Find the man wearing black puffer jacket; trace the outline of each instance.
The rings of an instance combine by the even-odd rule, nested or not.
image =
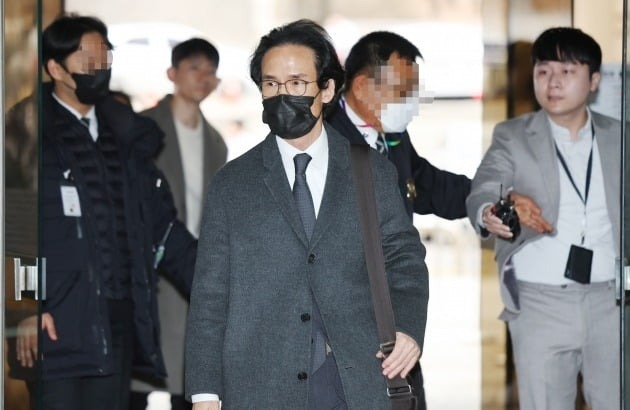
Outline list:
[[[186,293],[190,291],[196,247],[196,242],[176,216],[176,211],[165,179],[151,161],[164,136],[153,121],[135,114],[130,107],[120,103],[108,94],[112,47],[107,37],[106,25],[92,17],[66,16],[56,20],[44,31],[42,41],[44,66],[53,81],[42,88],[43,111],[40,192],[40,226],[41,252],[47,263],[46,296],[42,317],[43,341],[41,347],[43,369],[40,395],[43,409],[127,409],[131,368],[156,377],[165,377],[165,371],[160,349],[158,316],[155,295],[157,266],[171,273],[173,282]],[[16,356],[23,366],[32,366],[38,347],[32,337],[18,337]],[[33,324],[34,318],[28,318],[19,325],[22,329]],[[33,399],[35,395],[35,387],[30,385]]]

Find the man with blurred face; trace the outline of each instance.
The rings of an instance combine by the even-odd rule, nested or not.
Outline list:
[[[351,49],[345,63],[345,83],[339,103],[329,120],[330,124],[355,144],[369,144],[393,162],[398,171],[398,186],[405,203],[407,213],[411,219],[413,213],[434,214],[447,220],[466,217],[465,200],[470,188],[470,178],[438,169],[416,153],[407,131],[407,126],[418,113],[421,97],[419,63],[422,56],[416,46],[398,34],[385,31],[376,31],[363,36]]]
[[[166,74],[173,83],[174,92],[165,96],[156,106],[140,113],[155,120],[165,134],[164,144],[157,155],[156,164],[165,175],[171,188],[179,218],[194,235],[198,237],[202,205],[209,182],[220,167],[226,162],[227,148],[219,132],[208,123],[200,109],[200,104],[217,88],[219,81],[217,74],[219,54],[216,48],[205,39],[191,38],[176,45],[171,52],[171,65]],[[186,293],[177,289],[168,281],[159,281],[158,303],[161,325],[161,340],[168,376],[166,380],[156,380],[137,377],[132,386],[132,409],[144,410],[147,404],[147,392],[158,390],[170,392],[172,410],[182,410],[190,408],[190,404],[183,397],[183,361],[185,322],[188,306]]]
[[[111,49],[106,26],[96,18],[72,15],[58,18],[42,34],[43,64],[53,81],[43,85],[43,108],[40,190],[40,230],[41,254],[46,260],[46,298],[42,305],[42,344],[38,347],[33,327],[38,322],[36,317],[25,318],[18,326],[17,357],[22,366],[32,367],[38,353],[42,355],[42,382],[29,384],[33,409],[41,398],[41,408],[58,410],[104,409],[127,410],[132,363],[138,369],[155,377],[165,377],[165,372],[157,336],[159,328],[155,298],[156,268],[166,269],[183,289],[190,290],[196,246],[195,240],[177,218],[165,178],[152,163],[151,159],[163,135],[152,120],[135,115],[130,107],[117,101],[109,92]]]
[[[381,156],[371,153],[383,246],[397,328],[395,348],[387,358],[377,351],[379,342],[360,232],[357,201],[350,168],[350,148],[347,140],[324,122],[328,107],[335,104],[336,89],[344,82],[341,66],[328,36],[320,26],[308,20],[300,20],[275,29],[262,38],[251,60],[250,75],[262,92],[263,120],[272,131],[262,143],[224,166],[211,183],[205,207],[186,337],[186,395],[193,401],[195,410],[219,409],[219,399],[225,409],[268,408],[341,409],[387,408],[389,404],[383,377],[407,376],[419,359],[424,335],[428,286],[423,247],[395,189],[395,168]]]

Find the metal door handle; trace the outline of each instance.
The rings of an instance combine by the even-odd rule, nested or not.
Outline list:
[[[23,297],[36,300],[46,300],[46,258],[35,258],[34,264],[23,264],[21,258],[13,258],[14,264],[15,294],[15,301],[21,301]],[[42,275],[41,290],[38,281],[38,266],[41,262]]]

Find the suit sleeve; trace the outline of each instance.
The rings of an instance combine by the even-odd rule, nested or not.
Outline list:
[[[388,279],[396,324],[396,330],[413,337],[421,348],[423,344],[427,315],[427,307],[429,291],[428,282],[428,272],[424,261],[425,249],[420,240],[419,234],[408,217],[401,196],[397,193],[396,176],[396,171],[392,164],[374,152],[372,152],[373,171],[375,179],[375,192],[381,226],[385,268]]]
[[[224,335],[226,327],[229,289],[229,222],[218,183],[221,179],[219,173],[210,185],[203,213],[196,265],[187,324],[185,355],[185,395],[189,400],[192,395],[208,393],[223,395],[222,374],[222,354],[224,347]]]
[[[412,145],[411,149],[412,163],[412,172],[417,194],[416,199],[413,204],[414,212],[420,214],[434,214],[439,217],[451,220],[466,217],[467,215],[465,202],[471,187],[471,181],[467,176],[456,174],[442,170],[434,166],[424,158],[419,157]]]
[[[472,182],[471,192],[466,200],[467,212],[471,223],[477,232],[483,236],[487,236],[487,231],[481,228],[480,221],[477,220],[479,208],[485,204],[490,203],[494,203],[512,187],[514,182],[514,170],[512,154],[510,146],[510,128],[502,124],[500,124],[495,127],[491,144],[484,156],[477,170]]]

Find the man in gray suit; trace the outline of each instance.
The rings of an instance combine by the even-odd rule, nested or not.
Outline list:
[[[174,93],[166,96],[154,107],[141,113],[155,120],[165,134],[164,144],[156,159],[156,163],[165,175],[170,185],[179,218],[193,235],[198,236],[203,201],[209,182],[221,166],[226,163],[227,149],[222,137],[205,119],[200,109],[201,102],[215,90],[219,82],[217,75],[220,54],[210,42],[200,38],[192,38],[176,45],[172,50],[171,59],[172,64],[166,74],[174,85]],[[185,320],[188,308],[187,294],[173,285],[167,280],[160,280],[158,287],[158,304],[161,323],[161,340],[168,376],[166,380],[136,379],[132,385],[132,409],[145,409],[147,402],[145,393],[157,390],[168,391],[171,395],[172,410],[184,410],[190,408],[190,404],[183,398],[183,358],[185,330]]]
[[[386,358],[377,352],[379,343],[361,239],[356,196],[351,174],[349,141],[322,121],[327,108],[335,105],[335,96],[343,81],[343,72],[332,44],[322,27],[308,20],[300,20],[275,29],[262,38],[251,60],[250,73],[263,97],[263,119],[272,130],[265,140],[248,152],[225,165],[211,183],[204,210],[186,337],[186,394],[194,403],[194,410],[218,409],[220,399],[224,409],[270,408],[277,409],[384,409],[389,405],[383,377],[406,376],[419,360],[424,337],[428,291],[427,271],[424,262],[425,252],[397,190],[395,167],[376,151],[370,153],[388,279],[397,329],[394,351]]]
[[[552,28],[542,33],[533,44],[532,57],[535,95],[542,110],[501,123],[495,127],[492,144],[485,155],[473,181],[471,193],[467,200],[468,213],[474,227],[485,237],[490,233],[497,235],[496,256],[500,272],[501,295],[506,308],[500,317],[509,324],[517,373],[520,405],[522,409],[573,409],[577,392],[576,381],[579,373],[583,375],[585,400],[594,409],[619,409],[619,310],[615,298],[615,259],[619,256],[620,222],[620,155],[621,129],[618,121],[589,110],[587,103],[590,93],[596,91],[600,80],[601,50],[593,38],[578,29],[568,28]],[[529,215],[520,235],[515,236],[494,213],[493,203],[497,201],[501,187],[529,196],[540,206],[541,214]]]

